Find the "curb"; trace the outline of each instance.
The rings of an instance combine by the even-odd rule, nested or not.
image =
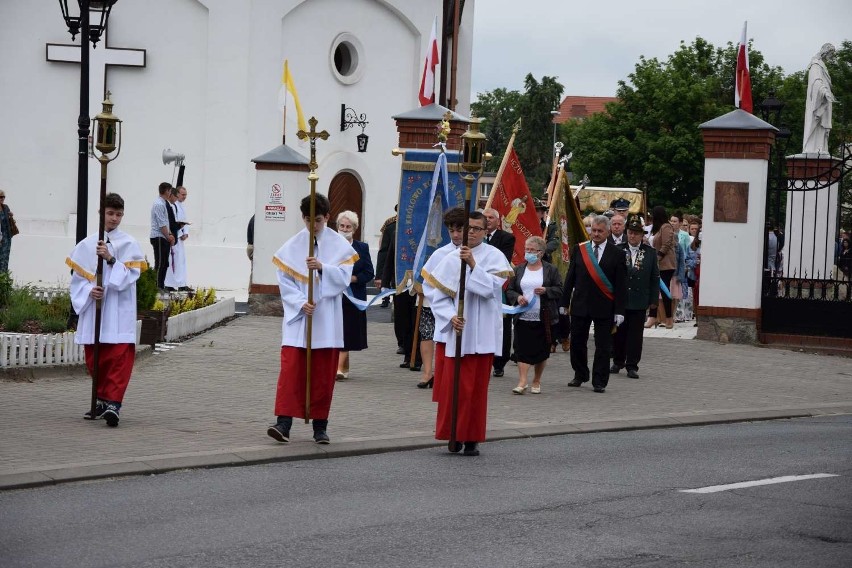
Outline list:
[[[319,459],[348,457],[442,447],[445,443],[426,436],[386,439],[376,439],[346,442],[329,446],[321,446],[302,441],[291,445],[259,446],[223,451],[154,456],[149,458],[139,458],[126,461],[72,464],[57,468],[0,475],[0,491],[40,487],[80,481],[142,475],[151,475],[187,469],[229,467]],[[540,426],[489,431],[487,435],[488,441],[519,439],[561,435],[641,430],[787,419],[846,414],[852,414],[852,404],[816,405],[809,408],[752,410],[699,415],[693,414]]]

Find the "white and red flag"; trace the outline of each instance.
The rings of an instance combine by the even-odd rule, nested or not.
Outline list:
[[[436,78],[435,69],[439,62],[439,52],[437,38],[437,15],[433,25],[425,59],[419,94],[420,106],[426,106],[435,102],[435,82]]]
[[[744,22],[742,34],[740,41],[737,47],[737,57],[735,83],[735,106],[750,113],[754,112],[753,111],[752,93],[748,62],[747,22]]]

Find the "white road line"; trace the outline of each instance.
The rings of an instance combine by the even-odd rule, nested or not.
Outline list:
[[[793,476],[786,476],[750,481],[721,485],[710,486],[701,488],[685,490],[680,490],[680,492],[702,494],[720,492],[728,490],[738,489],[773,484],[813,479],[837,477],[837,474],[817,473],[819,474],[813,474]]]

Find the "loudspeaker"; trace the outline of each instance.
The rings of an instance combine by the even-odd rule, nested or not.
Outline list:
[[[179,153],[175,152],[170,149],[163,150],[162,156],[163,164],[166,165],[170,163],[175,162],[178,166],[182,165],[186,155]]]

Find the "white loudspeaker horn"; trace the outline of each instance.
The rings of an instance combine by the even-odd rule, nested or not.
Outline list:
[[[162,156],[163,164],[167,165],[173,162],[175,162],[178,166],[182,165],[186,155],[176,152],[175,152],[170,149],[163,150]]]

